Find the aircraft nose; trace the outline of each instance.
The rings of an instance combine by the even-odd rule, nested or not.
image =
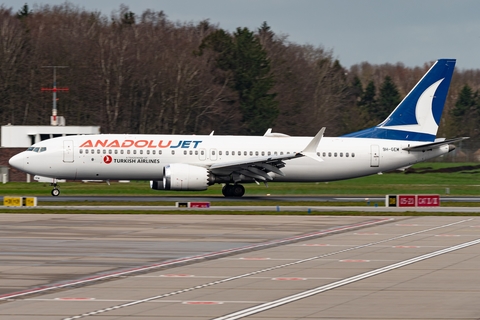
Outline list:
[[[14,156],[9,159],[9,164],[16,169],[20,170],[24,170],[26,165],[26,160],[25,156],[23,152],[20,153]]]

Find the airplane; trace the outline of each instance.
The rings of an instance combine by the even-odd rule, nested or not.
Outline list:
[[[444,155],[456,148],[451,144],[468,138],[464,137],[447,140],[436,136],[455,65],[456,59],[439,59],[434,64],[385,120],[374,127],[337,137],[324,137],[325,126],[313,137],[294,137],[268,130],[263,136],[204,135],[168,135],[112,134],[65,136],[39,142],[8,160],[11,166],[30,174],[52,178],[52,196],[60,195],[56,179],[84,180],[150,180],[150,188],[157,190],[202,191],[215,184],[223,184],[222,192],[225,197],[242,197],[245,192],[244,183],[289,182],[325,182],[360,177],[408,167],[416,163]]]

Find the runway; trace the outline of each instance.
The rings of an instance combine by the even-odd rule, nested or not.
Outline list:
[[[127,215],[55,215],[1,214],[1,230],[2,262],[0,318],[17,320],[26,319],[264,319],[478,319],[480,315],[480,249],[480,219],[472,217],[394,217],[274,216]]]

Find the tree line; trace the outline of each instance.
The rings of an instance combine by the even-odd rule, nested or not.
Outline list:
[[[70,91],[57,93],[58,114],[65,117],[68,125],[99,125],[103,133],[119,133],[208,134],[213,131],[219,134],[261,135],[269,128],[291,135],[313,135],[323,126],[327,126],[327,136],[340,135],[377,124],[385,118],[431,66],[437,57],[421,66],[410,68],[400,63],[373,65],[366,62],[345,69],[332,50],[289,42],[288,36],[275,33],[265,21],[257,30],[240,27],[233,32],[226,31],[206,20],[198,22],[172,22],[163,11],[146,10],[139,17],[123,5],[109,17],[66,3],[58,6],[41,5],[32,10],[26,4],[19,12],[0,6],[0,117],[2,125],[48,125],[52,107],[52,95],[40,89],[52,86],[52,66],[68,66],[57,70],[57,87],[68,87]],[[456,68],[439,132],[439,136],[467,136],[479,138],[478,123],[480,117],[480,70],[460,70]]]

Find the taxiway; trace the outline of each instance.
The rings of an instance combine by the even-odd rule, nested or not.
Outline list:
[[[57,215],[1,214],[0,240],[2,250],[0,318],[4,319],[193,319],[386,319],[478,319],[480,315],[480,272],[478,268],[480,261],[480,219],[473,217],[398,217],[271,216],[147,215],[115,215],[61,214]]]

